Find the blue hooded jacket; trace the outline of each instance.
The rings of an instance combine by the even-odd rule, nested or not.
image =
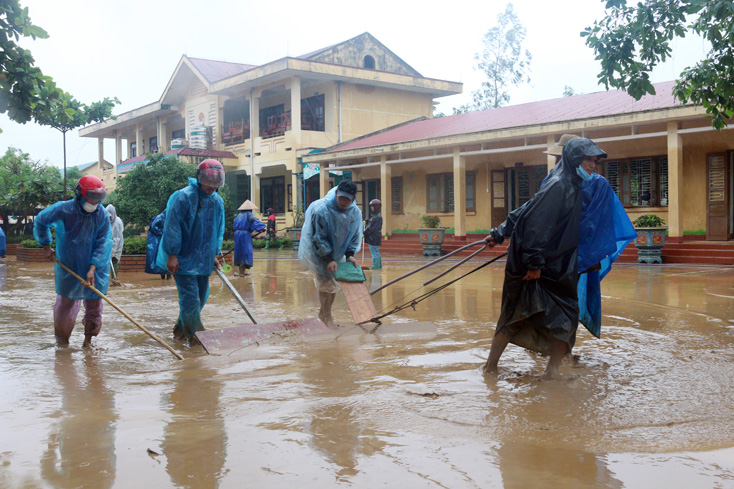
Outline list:
[[[212,275],[215,256],[221,253],[221,249],[225,227],[224,216],[224,204],[222,198],[215,192],[209,196],[200,190],[196,179],[189,177],[189,185],[173,193],[167,203],[164,228],[158,253],[156,263],[162,269],[167,269],[167,260],[169,255],[176,255],[179,260],[179,275]]]
[[[112,246],[112,238],[110,216],[100,203],[94,212],[88,214],[82,210],[83,198],[80,194],[75,199],[58,202],[40,212],[34,221],[34,238],[41,247],[52,243],[51,227],[55,227],[56,243],[56,259],[85,279],[91,265],[96,266],[94,287],[104,294],[108,291]],[[82,285],[80,281],[55,263],[56,293],[64,297],[76,300],[99,299],[98,295],[90,289]]]
[[[338,206],[336,199],[336,186],[329,191],[325,197],[313,202],[306,211],[299,248],[298,256],[302,264],[311,270],[322,275],[327,275],[326,267],[330,261],[342,262],[346,256],[352,256],[360,249],[362,240],[362,212],[353,201],[347,209],[342,211]]]

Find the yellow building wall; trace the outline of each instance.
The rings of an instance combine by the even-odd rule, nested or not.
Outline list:
[[[341,109],[343,125],[342,136],[345,141],[385,128],[424,116],[431,118],[433,107],[431,94],[420,94],[363,85],[343,83],[341,93]]]

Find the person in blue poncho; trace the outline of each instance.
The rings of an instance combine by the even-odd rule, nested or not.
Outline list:
[[[77,195],[74,199],[56,203],[40,212],[34,222],[34,238],[43,248],[45,256],[50,260],[56,259],[85,279],[87,283],[105,294],[108,289],[112,248],[112,235],[109,215],[101,204],[107,196],[106,188],[98,177],[87,175],[80,179],[76,188]],[[80,307],[79,301],[84,301],[85,313],[82,322],[85,328],[85,338],[83,346],[89,347],[93,337],[98,335],[102,326],[103,303],[101,298],[56,263],[55,270],[57,299],[54,308],[54,329],[57,342],[60,346],[68,345]],[[56,249],[51,249],[52,237],[50,227],[55,228]]]
[[[320,308],[319,317],[328,327],[337,327],[330,311],[339,287],[333,275],[337,268],[337,263],[345,260],[360,268],[354,256],[360,247],[362,239],[362,214],[355,202],[357,187],[353,181],[343,180],[337,187],[330,190],[325,197],[314,202],[306,210],[298,254],[300,262],[314,273],[316,287],[319,292]]]
[[[234,253],[234,265],[239,267],[239,275],[245,276],[247,272],[253,265],[253,254],[252,231],[261,232],[266,226],[258,219],[254,216],[252,211],[258,209],[248,198],[238,209],[240,211],[233,224],[235,246]],[[237,271],[234,276],[238,276]]]
[[[158,267],[156,262],[161,238],[164,229],[165,219],[165,211],[153,217],[150,222],[147,234],[146,249],[146,258],[145,273],[160,275],[161,280],[173,278],[166,268]]]
[[[196,341],[194,334],[204,328],[201,321],[200,313],[208,298],[209,290],[209,278],[215,266],[221,268],[216,256],[221,254],[221,249],[225,227],[223,199],[216,193],[218,188],[224,185],[225,173],[221,163],[212,159],[206,159],[197,166],[196,178],[189,178],[189,185],[173,193],[167,204],[164,228],[157,257],[157,266],[172,272],[178,290],[180,313],[174,328],[174,336],[178,339],[188,339],[191,344]]]
[[[564,148],[562,158],[536,195],[527,203],[509,216],[506,222],[492,230],[486,241],[492,246],[503,241],[506,236],[511,236],[502,297],[502,309],[485,369],[489,373],[495,373],[501,355],[509,342],[550,356],[545,377],[556,378],[561,360],[574,347],[579,318],[579,311],[577,291],[579,266],[578,256],[582,202],[581,181],[590,180],[598,160],[607,155],[588,138],[577,138],[569,141]]]
[[[0,258],[4,258],[6,253],[6,236],[1,226],[0,228]]]

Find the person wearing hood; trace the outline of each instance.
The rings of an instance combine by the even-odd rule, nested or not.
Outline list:
[[[372,213],[365,225],[364,236],[365,243],[368,245],[372,258],[372,269],[378,270],[382,268],[381,256],[379,250],[381,243],[381,233],[383,221],[381,214],[381,201],[377,199],[372,199],[369,204]]]
[[[78,275],[85,278],[87,283],[105,294],[108,288],[112,247],[111,223],[107,212],[101,204],[108,194],[102,180],[89,174],[79,180],[76,187],[76,197],[71,200],[58,202],[40,212],[34,221],[34,238],[43,248],[44,256],[51,261],[58,260]],[[82,322],[85,329],[84,347],[90,347],[92,338],[98,335],[102,326],[103,301],[100,297],[57,263],[55,267],[55,278],[57,298],[54,307],[54,330],[58,346],[67,346],[80,308],[80,301],[84,301],[85,313]],[[51,248],[53,238],[50,230],[53,226],[55,230],[56,249]]]
[[[506,238],[505,226],[512,226],[502,297],[502,307],[488,359],[484,369],[488,373],[496,373],[499,360],[509,342],[551,356],[544,376],[556,379],[561,360],[574,346],[579,319],[579,308],[577,295],[579,234],[582,205],[582,182],[590,179],[598,160],[606,157],[606,153],[588,138],[576,138],[566,142],[561,159],[535,196],[498,228],[493,228],[486,240],[492,247]]]
[[[577,292],[579,303],[579,319],[589,332],[599,339],[601,335],[601,297],[600,282],[610,271],[612,266],[628,244],[636,238],[637,234],[622,204],[608,181],[598,173],[594,172],[582,181],[582,207],[579,228],[578,266],[579,278]],[[506,221],[496,229],[502,229],[502,235],[496,243],[501,244],[502,240],[510,237],[517,217],[524,211],[525,204],[510,213]],[[544,153],[554,156],[557,164],[561,158],[564,146],[568,141],[580,137],[572,134],[564,134],[555,146]],[[553,172],[553,168],[542,182],[541,187]]]
[[[314,273],[316,287],[319,293],[320,306],[319,317],[328,327],[336,327],[331,310],[339,286],[334,277],[338,262],[347,261],[360,268],[354,256],[359,249],[362,241],[362,214],[355,202],[357,187],[353,181],[344,180],[336,187],[331,189],[324,198],[314,201],[306,211],[298,253],[299,261]]]
[[[248,270],[253,266],[253,254],[252,231],[260,232],[266,227],[263,223],[253,215],[252,211],[258,209],[248,198],[238,209],[239,213],[233,223],[235,247],[234,252],[234,265],[239,267],[239,275],[245,276]]]
[[[117,215],[115,207],[110,203],[106,208],[106,209],[110,217],[113,245],[112,252],[112,263],[115,278],[118,274],[118,269],[123,249],[124,239],[123,235],[124,225],[121,219]]]
[[[6,236],[1,226],[0,228],[0,258],[4,258],[6,253]]]
[[[215,267],[221,269],[217,256],[221,254],[221,249],[225,227],[223,199],[216,192],[218,188],[224,185],[225,175],[223,167],[219,161],[207,159],[199,163],[195,178],[189,178],[189,185],[173,193],[167,202],[165,223],[157,258],[157,265],[173,274],[179,296],[180,313],[173,332],[176,338],[194,343],[196,332],[204,329],[200,314],[208,298],[209,292],[209,279]]]
[[[162,268],[157,265],[157,256],[161,239],[163,233],[165,221],[165,210],[152,218],[148,228],[146,246],[146,258],[145,273],[152,274],[156,274],[160,275],[161,280],[173,278],[171,274],[166,268]]]

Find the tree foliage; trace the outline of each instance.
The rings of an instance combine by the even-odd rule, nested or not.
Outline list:
[[[505,10],[497,16],[497,25],[488,30],[483,39],[483,52],[474,56],[477,63],[476,69],[484,73],[487,78],[481,85],[479,90],[472,92],[472,102],[453,110],[455,114],[478,110],[483,110],[502,107],[510,101],[508,86],[517,86],[524,82],[529,82],[530,64],[532,57],[528,50],[523,50],[523,45],[526,35],[526,31],[514,10],[513,3],[508,3]]]
[[[37,214],[39,208],[48,206],[62,199],[64,195],[62,177],[59,169],[42,162],[32,160],[28,154],[11,146],[0,159],[0,213],[4,222],[8,223],[8,216],[22,217]],[[69,172],[68,191],[72,193],[81,174],[78,169],[74,168]],[[23,225],[19,221],[15,226]]]
[[[711,49],[705,59],[686,69],[680,74],[673,91],[674,96],[683,103],[692,103],[704,106],[712,119],[712,125],[718,129],[723,128],[734,115],[734,2],[730,0],[642,0],[629,7],[626,0],[606,0],[606,17],[583,31],[580,36],[586,37],[586,44],[593,48],[602,68],[597,78],[608,88],[612,87],[624,90],[637,100],[646,94],[656,94],[649,75],[654,67],[668,59],[672,53],[671,42],[692,32],[701,36],[711,44]]]
[[[176,155],[166,156],[163,152],[154,154],[146,153],[147,161],[137,165],[122,178],[118,180],[117,189],[108,197],[108,202],[113,204],[118,214],[126,225],[130,224],[142,227],[148,226],[152,218],[165,210],[169,198],[174,192],[187,186],[189,177],[195,177],[197,166],[180,161]],[[225,208],[225,236],[232,236],[233,214],[228,191],[225,185],[217,191],[224,200]]]
[[[102,101],[86,105],[77,101],[68,93],[57,87],[52,78],[43,74],[39,67],[35,67],[35,61],[30,51],[19,46],[18,41],[25,36],[34,39],[45,39],[49,37],[45,30],[32,24],[27,7],[21,7],[18,0],[0,0],[0,113],[7,113],[10,119],[22,124],[32,120],[42,125],[48,125],[63,132],[93,122],[98,122],[110,117],[112,108],[120,101],[116,99],[106,98]]]

